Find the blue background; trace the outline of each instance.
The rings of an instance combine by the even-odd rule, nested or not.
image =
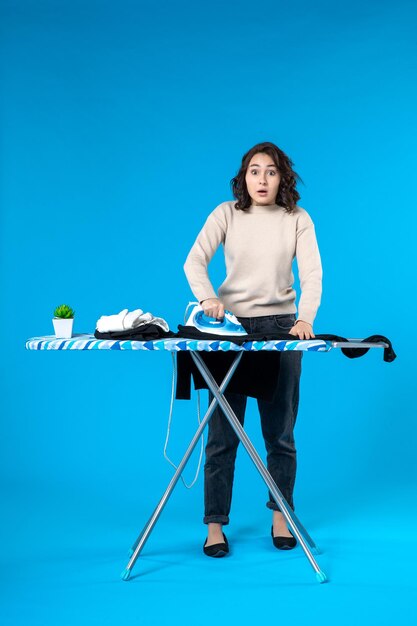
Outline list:
[[[145,623],[212,624],[214,620],[291,619],[295,624],[358,622],[372,624],[415,622],[416,499],[414,357],[411,342],[415,317],[416,147],[416,5],[412,1],[278,2],[261,4],[247,1],[103,2],[73,1],[1,2],[1,286],[2,370],[1,467],[2,511],[1,624],[96,624]],[[28,337],[53,334],[52,317],[55,306],[66,302],[76,310],[74,333],[93,333],[99,316],[139,308],[165,318],[175,332],[189,300],[194,300],[182,268],[186,256],[209,212],[232,196],[229,181],[237,172],[243,154],[258,141],[273,141],[291,157],[302,180],[299,203],[314,220],[323,266],[323,297],[313,331],[359,338],[379,333],[391,339],[398,358],[387,364],[379,348],[351,361],[338,350],[304,355],[300,405],[295,432],[298,454],[295,506],[301,521],[324,551],[317,559],[331,582],[320,586],[300,546],[288,553],[274,550],[269,534],[271,513],[265,506],[266,488],[243,448],[239,448],[228,537],[234,552],[228,559],[207,559],[203,553],[203,471],[190,491],[179,482],[126,584],[119,579],[131,547],[174,473],[163,454],[171,392],[172,363],[170,353],[116,352],[36,352],[24,350]],[[190,401],[176,401],[168,455],[178,463],[197,425],[197,393]],[[255,400],[249,398],[245,428],[259,452],[265,456]],[[220,249],[209,267],[214,287],[223,280],[224,262]],[[183,474],[189,484],[198,465],[198,446]],[[207,393],[201,392],[201,410],[206,407]]]

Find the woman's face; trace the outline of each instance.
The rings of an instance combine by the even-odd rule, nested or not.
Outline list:
[[[245,179],[248,191],[254,205],[266,205],[275,204],[281,177],[279,172],[273,160],[269,155],[262,153],[258,153],[251,158],[246,174]]]

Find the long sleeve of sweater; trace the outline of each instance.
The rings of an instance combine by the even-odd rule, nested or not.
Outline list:
[[[199,302],[206,299],[218,297],[209,278],[208,270],[208,266],[218,247],[224,241],[227,225],[221,213],[213,211],[208,217],[203,227],[200,231],[188,255],[184,264],[184,270],[192,292]]]
[[[301,294],[298,305],[298,318],[312,324],[315,318],[321,301],[322,289],[322,265],[316,237],[314,223],[307,214],[304,220],[297,229],[296,234],[296,255],[300,285],[301,289]]]
[[[321,300],[322,288],[322,266],[313,222],[307,211],[297,205],[292,213],[277,205],[252,206],[246,211],[239,211],[234,208],[235,200],[221,203],[210,215],[198,235],[185,261],[184,270],[191,289],[198,301],[218,297],[226,307],[237,316],[247,317],[278,314],[296,313],[296,293],[293,288],[294,278],[292,270],[292,261],[296,256],[300,281],[301,293],[298,310],[298,319],[313,324]],[[210,261],[220,244],[224,246],[226,269],[226,278],[216,292],[209,278],[208,267]]]

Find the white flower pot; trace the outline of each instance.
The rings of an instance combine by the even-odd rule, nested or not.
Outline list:
[[[55,334],[56,338],[72,338],[72,333],[74,318],[70,318],[66,319],[53,317],[52,321],[54,326]]]

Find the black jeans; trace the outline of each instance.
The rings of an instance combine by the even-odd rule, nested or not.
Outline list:
[[[290,506],[294,511],[293,494],[296,472],[296,451],[293,431],[297,415],[299,400],[299,386],[301,370],[302,351],[282,351],[280,358],[280,369],[272,402],[257,399],[267,456],[267,469]],[[218,404],[209,421],[208,437],[205,449],[204,482],[204,500],[205,508],[204,523],[216,522],[225,525],[229,524],[229,514],[231,506],[235,461],[239,440]],[[280,331],[287,332],[293,327],[296,318],[295,314],[285,314],[253,317],[237,317],[247,333]],[[236,393],[228,392],[227,387],[224,395],[243,427],[247,396]],[[269,509],[280,510],[269,491],[269,498],[266,504]],[[209,405],[214,396],[209,389]]]

